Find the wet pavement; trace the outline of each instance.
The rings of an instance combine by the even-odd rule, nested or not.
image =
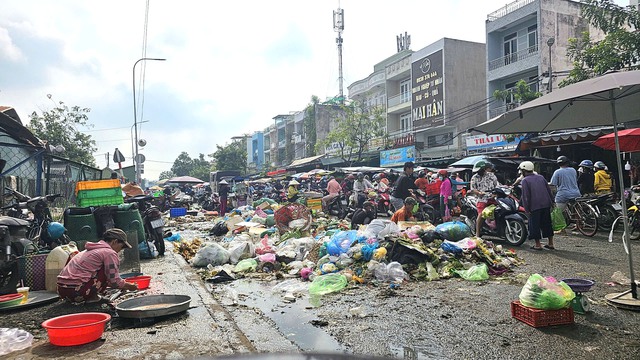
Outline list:
[[[232,282],[213,284],[203,282],[198,274],[177,254],[169,254],[165,258],[143,261],[142,272],[154,276],[148,294],[164,293],[190,295],[192,308],[185,313],[151,321],[113,319],[102,340],[78,347],[61,348],[50,345],[39,324],[47,318],[73,312],[90,311],[115,312],[98,307],[82,309],[59,302],[36,309],[0,314],[0,327],[22,327],[37,336],[31,349],[9,355],[19,359],[174,359],[256,352],[321,352],[362,354],[404,359],[508,358],[513,359],[602,358],[637,359],[640,352],[640,313],[617,309],[604,302],[604,295],[625,290],[629,287],[610,284],[612,273],[619,271],[628,276],[628,262],[618,235],[612,244],[602,232],[592,239],[574,235],[556,238],[556,250],[534,251],[526,245],[515,249],[527,263],[502,276],[481,283],[454,279],[431,282],[407,282],[397,289],[375,284],[351,286],[339,293],[312,300],[304,291],[305,284],[296,280],[250,277]],[[597,284],[588,295],[593,312],[584,315],[575,314],[575,324],[536,329],[511,318],[510,303],[516,299],[528,275],[534,273],[560,278],[575,277],[594,279]],[[633,242],[637,265],[640,261],[640,242]],[[291,288],[273,290],[274,286],[288,280]],[[179,231],[186,240],[198,233],[193,231]]]

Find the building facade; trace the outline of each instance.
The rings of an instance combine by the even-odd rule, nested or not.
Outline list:
[[[247,141],[247,173],[251,174],[263,171],[265,162],[264,139],[264,135],[262,131],[255,131]]]

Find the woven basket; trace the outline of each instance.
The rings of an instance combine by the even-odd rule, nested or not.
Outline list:
[[[276,226],[281,234],[294,229],[289,227],[289,223],[294,220],[304,219],[304,225],[298,228],[304,232],[309,229],[312,223],[312,217],[311,213],[307,207],[301,204],[297,203],[291,203],[287,204],[276,211],[274,215]]]

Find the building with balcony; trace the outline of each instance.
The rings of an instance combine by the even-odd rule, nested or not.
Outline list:
[[[264,170],[272,169],[275,165],[275,161],[277,156],[276,150],[275,131],[275,125],[271,125],[263,130],[263,136]]]
[[[274,136],[272,137],[271,150],[271,159],[274,167],[280,167],[285,166],[293,160],[293,157],[291,151],[293,148],[290,141],[292,132],[293,116],[292,114],[287,114],[285,115],[278,115],[273,118],[274,122]]]
[[[572,67],[570,59],[566,56],[570,38],[579,38],[583,32],[588,31],[594,40],[603,35],[581,17],[581,3],[567,0],[517,0],[489,14],[486,21],[487,87],[487,97],[492,98],[492,94],[497,90],[511,90],[519,80],[526,80],[533,90],[546,93],[552,90]],[[492,118],[517,105],[512,96],[503,101],[493,101],[488,108],[488,117]],[[549,78],[549,68],[552,74]]]

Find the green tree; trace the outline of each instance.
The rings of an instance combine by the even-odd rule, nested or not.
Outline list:
[[[604,33],[604,38],[599,41],[594,41],[588,32],[582,33],[581,37],[569,39],[567,55],[572,61],[573,67],[567,77],[558,84],[561,87],[603,74],[609,71],[637,68],[640,61],[640,12],[632,6],[622,7],[614,4],[612,0],[583,0],[582,15],[590,24]]]
[[[193,169],[194,165],[193,159],[191,159],[187,152],[182,151],[175,161],[170,171],[177,176],[185,176],[190,175]]]
[[[316,127],[316,106],[320,101],[318,96],[313,95],[311,98],[311,103],[305,108],[304,127],[304,131],[306,135],[306,150],[307,156],[314,156],[316,153],[315,149],[317,140]]]
[[[215,165],[215,169],[220,171],[229,170],[239,170],[245,173],[247,165],[247,158],[246,145],[244,145],[244,141],[235,141],[230,144],[224,146],[216,145],[217,149],[214,153],[209,156],[214,159]]]
[[[341,158],[346,162],[350,164],[363,160],[363,155],[368,149],[368,144],[374,139],[384,135],[384,119],[385,110],[381,107],[368,107],[359,102],[354,102],[342,106],[344,115],[336,120],[335,128],[329,132],[325,138],[316,145],[317,149],[321,147],[323,148],[330,144],[337,143],[339,147],[339,153]]]
[[[518,106],[542,96],[541,92],[533,91],[531,87],[525,80],[521,79],[516,83],[515,87],[511,89],[499,90],[495,90],[493,94],[494,98],[498,99],[503,101],[512,96]]]
[[[36,137],[53,145],[61,145],[66,149],[62,154],[70,160],[95,167],[96,165],[93,154],[97,149],[95,140],[90,136],[81,132],[75,127],[79,126],[92,127],[88,122],[88,118],[89,108],[82,108],[78,106],[74,106],[70,108],[63,102],[59,102],[57,106],[48,111],[43,111],[41,115],[34,111],[30,116],[30,121],[27,127]]]
[[[176,176],[175,175],[172,171],[164,171],[159,174],[159,179],[157,180],[166,179],[170,179]]]
[[[211,162],[205,159],[205,155],[202,153],[200,153],[198,158],[193,160],[193,169],[190,176],[192,176],[205,181],[208,181],[212,167]]]

